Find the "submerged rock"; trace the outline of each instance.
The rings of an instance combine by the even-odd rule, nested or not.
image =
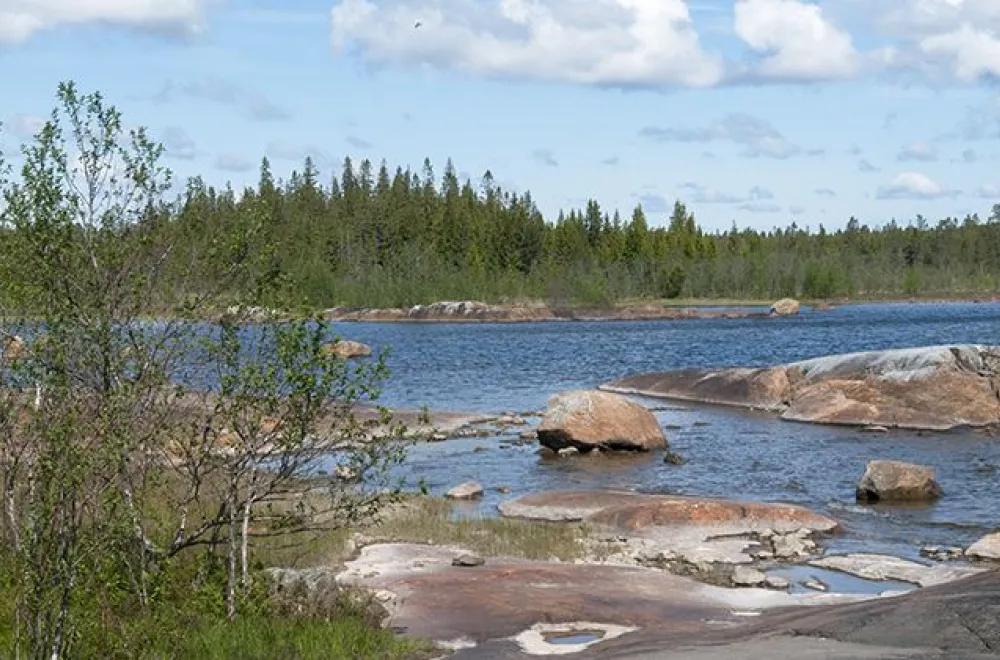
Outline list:
[[[632,376],[601,386],[604,391],[733,406],[771,411],[790,421],[923,430],[946,430],[961,426],[981,427],[1000,423],[1000,346],[950,345],[854,353],[813,359],[767,368],[732,368],[705,370],[689,370]]]
[[[765,584],[768,578],[765,574],[755,569],[745,566],[737,566],[734,571],[732,579],[733,584],[739,587],[757,587]]]
[[[341,340],[333,343],[327,344],[323,347],[323,352],[328,355],[334,355],[343,359],[351,359],[371,356],[373,351],[371,347],[363,343],[351,340]]]
[[[872,460],[867,464],[866,469],[858,483],[856,491],[856,500],[864,503],[887,502],[927,502],[935,500],[942,495],[942,491],[935,478],[934,468],[891,460]]]
[[[891,580],[910,583],[925,587],[959,580],[981,572],[982,569],[944,566],[940,564],[928,566],[915,562],[891,556],[865,553],[828,556],[808,562],[813,566],[842,572],[866,579],[880,581]]]
[[[571,391],[558,394],[550,398],[548,408],[536,434],[541,444],[556,452],[566,448],[574,448],[582,452],[588,452],[596,449],[607,450],[647,451],[667,447],[667,441],[654,415],[641,405],[623,396],[596,391]]]

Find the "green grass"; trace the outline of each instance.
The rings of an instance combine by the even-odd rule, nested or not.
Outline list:
[[[586,550],[582,541],[590,534],[586,525],[569,523],[550,523],[498,518],[455,519],[452,514],[453,506],[450,501],[427,497],[415,497],[388,514],[381,523],[366,531],[366,535],[382,542],[405,542],[441,545],[458,545],[485,556],[503,556],[544,560],[552,558],[569,561],[582,557]]]

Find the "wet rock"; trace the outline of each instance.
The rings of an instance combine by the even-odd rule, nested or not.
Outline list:
[[[1000,561],[1000,531],[983,537],[971,546],[965,552],[966,555],[977,559]]]
[[[821,581],[816,579],[812,579],[801,582],[802,586],[815,591],[824,592],[828,591],[829,587]]]
[[[779,316],[788,316],[797,315],[800,311],[800,304],[796,299],[786,298],[775,302],[770,309],[771,314]]]
[[[664,456],[664,463],[677,466],[682,465],[686,463],[685,459],[678,454],[674,452],[668,450]]]
[[[485,565],[485,559],[479,556],[470,554],[462,554],[452,558],[452,565],[459,567],[476,567]]]
[[[757,587],[762,585],[767,581],[767,576],[763,573],[755,569],[745,566],[736,566],[734,570],[732,580],[733,584],[739,587]]]
[[[884,426],[878,425],[870,425],[863,428],[862,431],[868,433],[887,433],[889,429]]]
[[[924,587],[962,579],[978,572],[982,569],[951,567],[940,565],[928,566],[915,562],[891,556],[863,553],[828,556],[808,562],[813,566],[847,573],[864,579],[882,581],[889,580],[912,583]]]
[[[817,547],[815,543],[807,538],[804,538],[797,533],[792,534],[774,535],[770,540],[774,557],[780,559],[795,559],[808,556],[812,554],[816,551]]]
[[[963,557],[965,552],[962,548],[951,546],[923,546],[920,551],[921,556],[940,561],[944,561],[956,559]]]
[[[436,432],[429,435],[427,439],[430,442],[442,442],[446,441],[449,437],[445,434],[440,432]]]
[[[509,486],[503,485],[496,488],[497,492],[503,494],[508,494],[512,492],[512,488]]]
[[[761,369],[739,368],[707,370],[690,370],[632,376],[601,386],[604,391],[735,406],[771,411],[790,421],[921,430],[946,430],[961,426],[982,427],[1000,422],[1000,400],[994,391],[994,383],[1000,375],[1000,346],[950,345],[854,353],[818,358]]]
[[[483,496],[484,490],[482,485],[475,481],[469,481],[454,487],[447,492],[446,497],[450,499],[458,499],[463,500],[476,499]]]
[[[323,347],[323,352],[328,355],[333,355],[342,359],[351,359],[371,356],[373,352],[371,347],[363,343],[351,340],[341,340],[333,343],[327,344]]]
[[[856,491],[856,500],[864,503],[887,502],[927,502],[935,500],[942,495],[942,491],[935,478],[934,468],[897,461],[885,460],[872,460],[867,464],[866,469],[858,483]]]
[[[765,585],[768,588],[778,590],[785,590],[789,588],[790,584],[789,580],[779,576],[766,576]]]
[[[519,434],[519,438],[524,441],[533,441],[537,440],[538,436],[536,431],[532,430],[523,431]]]
[[[666,439],[655,417],[649,410],[625,397],[600,391],[569,391],[551,397],[547,411],[537,431],[539,442],[556,451],[570,446],[586,453],[595,449],[609,450],[648,451],[667,447]]]

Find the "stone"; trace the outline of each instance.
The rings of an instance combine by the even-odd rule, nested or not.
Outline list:
[[[371,347],[363,343],[351,340],[341,340],[324,345],[322,350],[325,355],[332,355],[342,359],[351,359],[371,356],[373,351]]]
[[[15,362],[24,359],[27,355],[29,350],[27,344],[24,339],[17,335],[10,335],[3,344],[2,355],[3,362]]]
[[[872,460],[867,465],[864,473],[858,483],[856,490],[856,499],[863,503],[898,502],[928,502],[938,499],[943,493],[935,478],[934,468],[891,460]]]
[[[446,497],[450,499],[468,500],[482,497],[484,493],[484,489],[482,485],[475,481],[469,481],[454,487],[446,493]]]
[[[675,400],[734,406],[772,412],[789,421],[898,429],[942,431],[960,427],[982,428],[1000,423],[1000,400],[994,391],[994,383],[1000,376],[1000,346],[974,345],[945,345],[853,353],[817,358],[765,368],[730,368],[686,370],[630,376],[601,386],[602,391]]]
[[[788,316],[797,315],[800,311],[800,304],[796,299],[786,298],[775,302],[770,309],[771,314],[779,316]]]
[[[940,561],[946,561],[960,558],[965,555],[965,550],[959,547],[951,546],[923,546],[920,551],[921,556]]]
[[[476,555],[468,554],[462,554],[452,558],[452,565],[458,567],[476,567],[485,565],[485,559]]]
[[[745,566],[736,566],[733,575],[732,580],[733,584],[739,587],[756,587],[764,584],[768,577],[763,573],[755,569]]]
[[[519,435],[519,439],[526,441],[532,441],[537,440],[537,432],[533,430],[522,431]]]
[[[508,494],[512,492],[512,488],[511,487],[506,485],[503,485],[496,488],[497,492],[503,494]]]
[[[682,465],[686,463],[685,459],[678,454],[674,452],[668,450],[664,456],[664,463],[677,466]]]
[[[1000,532],[996,532],[985,536],[968,548],[965,552],[967,556],[983,560],[991,560],[1000,561]]]
[[[802,586],[815,591],[824,592],[828,591],[828,586],[824,583],[818,580],[810,579],[802,582]]]
[[[803,539],[796,534],[787,534],[783,535],[775,535],[772,539],[774,557],[781,559],[793,559],[810,555],[816,548],[815,544],[807,539]]]
[[[833,555],[810,561],[811,566],[843,572],[869,580],[884,581],[888,580],[906,582],[926,587],[962,579],[980,572],[982,569],[959,567],[950,567],[938,564],[930,566],[891,556],[866,553],[854,553],[846,555]]]
[[[785,590],[789,588],[790,582],[785,578],[778,576],[767,576],[765,582],[765,586],[771,589],[781,590]]]
[[[539,443],[555,451],[572,446],[584,453],[595,449],[608,450],[646,451],[667,448],[667,442],[656,418],[650,411],[639,404],[623,396],[599,391],[571,391],[558,394],[550,398],[548,408],[537,431]]]

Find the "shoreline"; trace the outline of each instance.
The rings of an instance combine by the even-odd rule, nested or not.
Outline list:
[[[776,318],[782,315],[771,313],[773,301],[727,299],[687,299],[682,301],[665,301],[625,302],[606,307],[578,306],[552,307],[541,301],[510,304],[491,304],[475,301],[441,302],[404,308],[362,308],[334,307],[321,312],[324,319],[331,322],[398,323],[416,324],[451,323],[513,323],[630,321]],[[910,298],[866,298],[819,300],[803,300],[800,305],[811,312],[824,312],[840,307],[877,304],[988,304],[1000,302],[1000,295]]]

